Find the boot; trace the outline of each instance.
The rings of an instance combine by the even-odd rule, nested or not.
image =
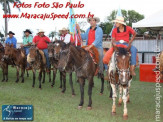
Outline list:
[[[130,72],[132,76],[136,76],[135,70],[135,66],[133,65],[131,65],[130,68]]]

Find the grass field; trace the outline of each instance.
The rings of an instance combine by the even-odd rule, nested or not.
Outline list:
[[[34,122],[120,122],[125,121],[122,119],[123,111],[123,107],[117,107],[117,115],[113,117],[110,113],[111,113],[112,101],[109,97],[109,92],[107,88],[107,84],[105,81],[105,87],[103,95],[99,95],[101,83],[99,79],[95,78],[95,85],[94,85],[92,98],[93,102],[93,109],[89,111],[86,109],[88,102],[87,88],[88,85],[86,81],[85,90],[85,102],[84,106],[82,110],[77,109],[79,103],[80,97],[79,84],[74,81],[74,85],[76,96],[72,98],[70,86],[68,80],[69,79],[67,76],[67,85],[66,83],[67,88],[65,94],[62,94],[59,88],[59,75],[57,75],[55,87],[51,88],[50,85],[51,83],[47,82],[48,80],[42,86],[43,89],[41,91],[38,87],[38,79],[36,82],[35,88],[32,88],[32,75],[30,71],[30,78],[25,77],[25,83],[15,83],[16,77],[14,68],[10,68],[9,75],[9,82],[0,82],[0,105],[15,104],[17,105],[20,104],[34,105]],[[130,97],[131,102],[128,105],[128,113],[129,117],[127,122],[155,122],[155,84],[153,83],[139,82],[138,69],[137,70],[137,77],[134,78],[131,84]],[[163,98],[161,98],[161,112],[162,112],[163,108]],[[0,81],[2,78],[2,73],[0,68]],[[161,115],[161,119],[163,122],[163,112]],[[2,121],[2,117],[0,114],[0,121]],[[0,113],[2,112],[0,106]],[[73,81],[76,79],[73,77]],[[161,93],[163,93],[163,87]]]

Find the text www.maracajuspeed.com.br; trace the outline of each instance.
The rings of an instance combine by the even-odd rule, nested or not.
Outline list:
[[[53,13],[49,14],[45,13],[46,14],[36,14],[22,13],[21,15],[15,14],[7,14],[5,15],[4,13],[3,18],[19,18],[34,19],[44,19],[42,20],[49,19],[53,19],[53,20],[57,18],[67,19],[70,18],[85,18],[89,17],[87,18],[94,16],[92,13],[91,15],[89,11],[89,14],[87,16],[84,14],[73,14],[70,16],[69,17],[69,12],[66,14],[57,14]]]

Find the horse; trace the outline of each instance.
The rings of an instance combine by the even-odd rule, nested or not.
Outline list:
[[[6,44],[4,56],[4,59],[9,60],[11,60],[11,63],[16,66],[17,71],[16,76],[17,74],[17,78],[15,82],[17,83],[19,80],[19,71],[21,68],[21,78],[22,78],[21,82],[24,83],[24,76],[26,64],[26,59],[24,51],[20,49],[17,49],[13,48],[13,45]]]
[[[83,107],[84,101],[84,88],[86,78],[88,81],[88,90],[89,100],[87,110],[91,110],[92,108],[92,87],[94,86],[94,82],[93,79],[98,67],[98,63],[95,63],[89,52],[87,51],[83,48],[79,48],[74,46],[70,44],[67,44],[65,49],[62,51],[61,52],[60,58],[58,66],[59,70],[63,71],[65,70],[67,71],[71,69],[72,65],[74,65],[76,74],[78,79],[78,81],[80,85],[81,98],[80,101],[78,108],[79,109],[81,109]],[[98,51],[96,48],[96,53],[98,53]],[[95,48],[94,46],[93,48]]]
[[[32,87],[36,87],[35,86],[36,70],[39,70],[39,79],[38,77],[39,81],[39,86],[40,90],[42,88],[41,85],[41,79],[43,84],[44,82],[45,84],[45,79],[46,63],[46,59],[43,51],[40,50],[36,48],[36,45],[32,45],[29,50],[29,54],[27,56],[27,62],[31,65],[33,74],[33,82]],[[49,73],[49,82],[51,81],[50,72]],[[42,72],[43,74],[43,81],[42,78]]]
[[[132,76],[130,74],[130,55],[129,50],[131,46],[130,44],[127,48],[125,48],[117,47],[113,45],[114,53],[111,60],[108,71],[108,75],[110,84],[112,89],[113,95],[112,97],[113,101],[112,110],[111,114],[114,115],[116,115],[116,99],[117,95],[116,88],[118,85],[119,89],[119,100],[118,105],[120,106],[122,103],[122,99],[123,99],[124,107],[124,109],[123,118],[126,119],[128,118],[127,107],[127,98],[129,101],[129,92],[130,84],[132,80]],[[122,90],[123,92],[123,97],[122,96]]]
[[[49,43],[48,46],[48,50],[50,62],[53,67],[53,80],[51,86],[53,87],[55,83],[55,79],[58,67],[58,63],[60,55],[60,51],[61,53],[62,49],[63,51],[66,45],[63,41],[57,40],[53,43]],[[63,86],[62,93],[64,93],[66,89],[66,71],[60,71],[60,87],[58,88],[62,88],[62,79],[63,81]],[[72,71],[70,71],[69,74],[69,80],[72,91],[72,96],[76,95],[75,94],[73,86],[72,77]]]

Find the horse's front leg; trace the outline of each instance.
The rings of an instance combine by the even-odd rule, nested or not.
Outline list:
[[[81,97],[80,104],[79,103],[78,109],[81,109],[83,107],[84,101],[84,86],[85,82],[84,84],[85,80],[83,78],[79,78],[79,82],[80,86]]]
[[[5,69],[2,67],[3,78],[2,81],[3,83],[5,80]]]
[[[112,99],[113,99],[112,112],[111,114],[114,115],[116,115],[116,100],[117,96],[116,89],[116,85],[111,83],[112,90],[113,94]]]
[[[123,87],[123,96],[122,100],[123,98],[124,108],[123,119],[126,119],[124,120],[128,119],[127,106],[127,87]]]
[[[45,70],[41,71],[43,72],[43,79],[42,83],[45,83]],[[41,74],[42,74],[42,73],[41,72]]]
[[[51,82],[51,69],[48,74],[49,74],[49,82]]]
[[[33,73],[33,83],[32,87],[36,86],[35,85],[36,74],[36,70],[32,69]]]
[[[63,94],[66,90],[66,72],[62,72],[63,80],[63,85],[62,92]]]
[[[55,82],[55,81],[57,70],[54,66],[53,69],[53,80],[51,86],[52,88],[54,86]]]
[[[88,86],[89,84],[88,88],[89,102],[87,109],[87,110],[91,110],[92,108],[92,91],[93,83],[93,79],[92,77],[89,81],[89,82]]]
[[[28,78],[29,76],[28,70],[27,69],[26,72]]]
[[[5,68],[4,69],[6,78],[5,79],[6,83],[8,80],[8,64],[5,64]]]
[[[17,71],[16,76],[17,74],[17,78],[15,82],[17,83],[19,80],[19,66],[16,66]]]
[[[130,101],[130,97],[129,92],[131,86],[131,82],[132,80],[131,78],[128,84],[127,95],[127,103],[131,102]]]
[[[119,98],[118,105],[121,106],[122,104],[122,92],[123,88],[120,84],[119,86]]]
[[[62,82],[63,76],[61,71],[60,73],[60,87],[59,87],[61,90],[62,86]]]
[[[76,95],[75,94],[73,86],[72,77],[72,71],[69,75],[69,80],[72,92],[72,96]]]
[[[100,77],[101,77],[101,89],[100,93],[102,96],[104,89],[104,75],[102,73]]]
[[[40,69],[39,74],[39,87],[41,90],[41,85],[42,75],[42,71],[43,73],[42,69]]]
[[[25,66],[22,66],[21,69],[21,73],[22,81],[20,82],[24,83],[24,76],[25,70]]]

